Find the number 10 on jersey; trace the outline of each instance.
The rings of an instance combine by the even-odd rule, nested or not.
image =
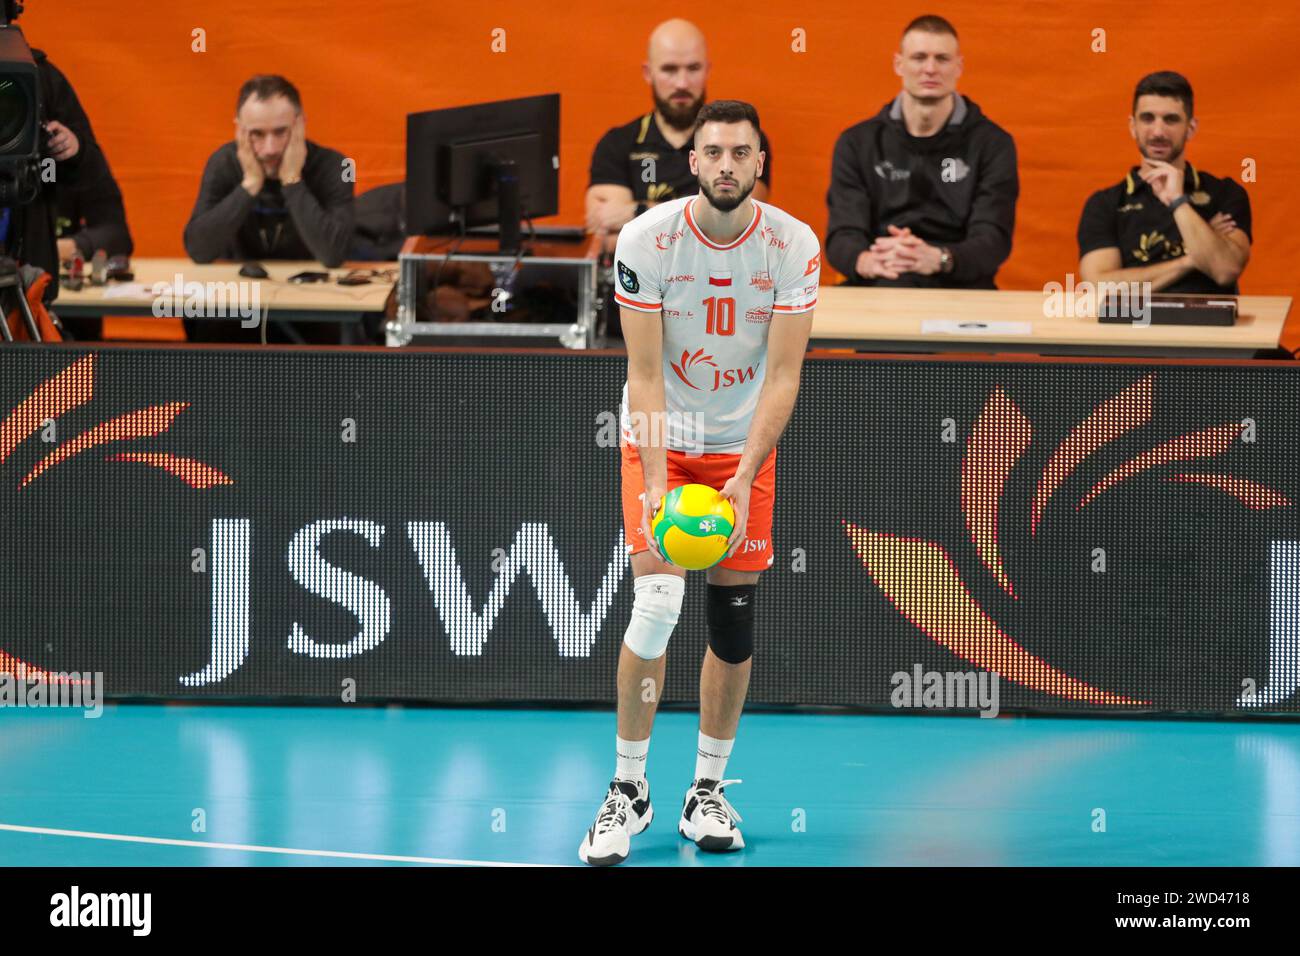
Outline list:
[[[733,335],[735,330],[735,299],[730,297],[709,297],[702,301],[707,308],[706,319],[706,334]]]

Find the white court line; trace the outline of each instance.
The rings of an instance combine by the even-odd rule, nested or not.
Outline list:
[[[422,857],[275,847],[112,834],[6,824],[0,823],[0,831],[84,838],[123,842],[291,855],[459,866],[498,867],[546,867],[552,864],[487,861]]]

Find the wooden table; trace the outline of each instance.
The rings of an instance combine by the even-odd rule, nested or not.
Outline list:
[[[1292,299],[1284,296],[1240,296],[1237,323],[1233,327],[1103,324],[1093,318],[1045,316],[1045,296],[1042,292],[879,288],[875,287],[823,286],[819,292],[812,333],[813,347],[848,347],[859,351],[962,352],[1014,351],[1053,355],[1121,355],[1145,357],[1255,357],[1257,352],[1276,350]]]
[[[270,322],[339,322],[341,341],[346,345],[354,341],[361,322],[368,316],[383,315],[396,287],[397,263],[348,263],[345,268],[328,270],[313,261],[264,261],[260,263],[268,274],[267,280],[249,279],[238,275],[241,263],[197,264],[187,259],[143,258],[132,260],[133,281],[127,283],[111,282],[104,286],[85,285],[79,292],[61,288],[52,310],[61,317],[154,316],[157,283],[171,289],[179,276],[183,287],[190,283],[241,284],[235,287],[245,305],[256,301]],[[391,278],[372,277],[369,285],[341,286],[335,280],[352,269],[391,270]],[[330,282],[289,283],[290,276],[303,271],[330,272]],[[187,317],[229,321],[229,318],[177,315],[168,310],[166,318]],[[297,338],[291,327],[284,326],[290,337]]]

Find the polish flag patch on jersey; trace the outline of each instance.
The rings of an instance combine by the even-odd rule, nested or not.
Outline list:
[[[718,271],[711,271],[709,277],[709,284],[712,286],[721,286],[726,287],[732,285],[732,273],[729,271],[722,272]]]

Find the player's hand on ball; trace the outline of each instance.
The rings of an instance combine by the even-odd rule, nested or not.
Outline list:
[[[650,486],[646,490],[642,497],[643,510],[641,527],[643,535],[652,553],[661,561],[666,560],[661,553],[651,527],[651,521],[659,509],[660,504],[666,493],[664,487]]]
[[[728,549],[724,560],[733,554],[745,538],[752,482],[737,475],[730,478],[719,492],[722,497],[730,501],[735,515],[735,520],[732,533],[728,540]]]

